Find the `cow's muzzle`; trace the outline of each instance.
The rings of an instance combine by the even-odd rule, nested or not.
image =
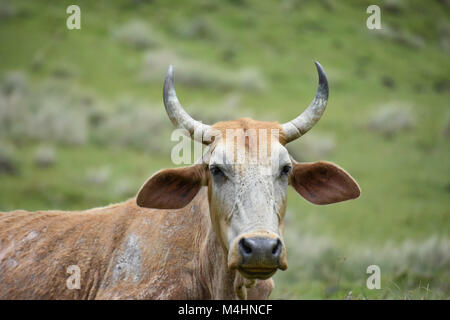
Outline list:
[[[268,279],[279,269],[285,270],[287,267],[285,255],[285,249],[281,239],[277,237],[257,236],[242,236],[237,242],[234,255],[236,259],[234,265],[245,278],[252,279]]]

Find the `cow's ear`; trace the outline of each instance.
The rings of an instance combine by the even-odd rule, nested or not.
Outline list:
[[[310,163],[297,163],[293,161],[293,171],[290,177],[290,184],[294,187],[297,192],[307,200],[315,204],[321,205],[334,203],[357,198],[360,194],[360,189],[356,181],[344,170],[333,163],[322,161]]]
[[[148,208],[165,209],[178,209],[187,205],[196,195],[202,186],[206,184],[205,164],[197,164],[193,166],[170,169],[164,169],[159,171],[149,178],[139,191],[136,199],[137,205]]]

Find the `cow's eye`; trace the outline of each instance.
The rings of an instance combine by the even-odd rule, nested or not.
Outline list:
[[[286,165],[282,167],[280,174],[282,176],[286,176],[290,173],[291,169],[291,166],[290,165]]]
[[[225,175],[221,169],[219,167],[215,166],[211,166],[210,169],[211,175],[217,177],[225,177]]]

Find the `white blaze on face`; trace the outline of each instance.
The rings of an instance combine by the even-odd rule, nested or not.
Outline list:
[[[281,237],[281,227],[285,209],[288,181],[288,175],[281,172],[283,168],[292,166],[288,152],[278,141],[278,136],[273,134],[269,136],[270,141],[266,141],[267,129],[261,129],[266,131],[258,134],[259,140],[249,137],[246,145],[242,133],[235,133],[236,139],[230,139],[231,135],[227,134],[225,143],[222,139],[212,152],[209,164],[211,172],[211,210],[212,218],[219,227],[222,239],[227,248],[231,248],[236,239],[245,234],[263,234]]]

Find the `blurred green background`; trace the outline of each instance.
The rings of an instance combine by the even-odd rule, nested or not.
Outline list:
[[[327,206],[313,206],[290,190],[285,230],[289,269],[275,275],[275,288],[271,299],[450,299],[450,76],[450,3],[446,0],[421,1],[391,0],[387,1],[287,0],[170,1],[164,0],[80,1],[0,0],[0,211],[19,209],[83,209],[123,201],[135,195],[141,184],[156,170],[173,166],[170,159],[172,125],[165,114],[162,99],[162,83],[169,63],[174,65],[178,96],[187,110],[196,118],[206,123],[246,116],[261,120],[288,121],[304,110],[315,94],[317,77],[313,61],[320,61],[327,73],[330,84],[330,100],[324,116],[311,132],[288,147],[298,161],[328,160],[335,162],[350,172],[360,184],[363,194],[358,200]],[[373,264],[381,267],[381,290],[369,290],[366,286],[366,267]],[[382,30],[368,30],[366,9],[372,3],[381,7]],[[81,30],[68,30],[66,8],[75,2],[81,9]]]

